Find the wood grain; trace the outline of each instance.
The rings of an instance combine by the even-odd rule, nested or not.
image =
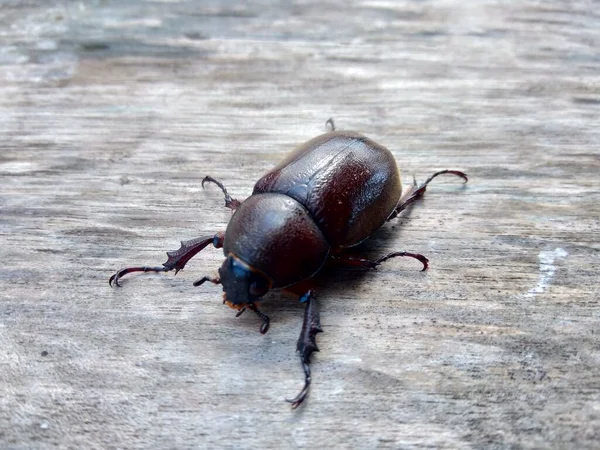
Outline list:
[[[366,1],[292,2],[168,1],[0,2],[0,30],[0,269],[0,448],[597,448],[600,440],[599,244],[600,100],[600,18],[595,1]],[[334,117],[339,128],[359,131],[392,150],[408,182],[447,167],[467,171],[471,181],[465,186],[452,179],[436,180],[421,203],[373,237],[361,250],[371,258],[396,249],[424,253],[431,259],[431,270],[422,274],[416,261],[389,261],[374,273],[334,272],[320,281],[319,299],[324,332],[317,337],[321,351],[313,359],[314,383],[306,405],[293,412],[282,399],[295,395],[302,385],[302,371],[294,351],[302,317],[301,305],[274,293],[263,306],[273,321],[266,337],[258,334],[259,320],[250,314],[238,318],[222,304],[218,286],[192,287],[192,281],[217,269],[223,255],[208,249],[179,274],[133,275],[117,290],[106,283],[113,270],[129,264],[160,264],[179,241],[224,229],[230,216],[216,187],[202,190],[199,182],[207,173],[222,180],[235,197],[248,197],[257,178],[297,145],[324,131],[327,118]]]

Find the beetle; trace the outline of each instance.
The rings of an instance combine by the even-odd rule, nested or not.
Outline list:
[[[441,174],[453,174],[468,182],[466,174],[457,170],[443,170],[435,173],[419,186],[414,182],[404,195],[395,159],[388,149],[361,134],[351,131],[336,131],[332,118],[327,123],[331,130],[300,146],[274,168],[257,181],[251,196],[242,202],[232,198],[221,182],[209,176],[202,179],[202,188],[207,183],[215,183],[224,194],[225,206],[234,211],[225,232],[184,241],[178,250],[167,252],[168,259],[161,267],[141,266],[123,268],[110,277],[109,284],[117,286],[124,275],[134,272],[180,272],[192,257],[211,244],[216,248],[222,248],[225,259],[218,271],[218,278],[206,276],[194,282],[195,287],[207,282],[223,286],[225,304],[236,310],[238,316],[248,309],[257,314],[263,320],[259,331],[266,334],[271,320],[257,308],[260,300],[271,289],[295,290],[303,281],[312,279],[326,264],[373,269],[388,259],[402,256],[414,258],[421,262],[425,271],[428,267],[428,260],[424,255],[402,251],[390,253],[376,260],[350,256],[346,251],[367,239],[387,221],[391,220],[424,194],[428,183]],[[304,386],[296,397],[287,401],[296,409],[306,398],[311,382],[310,359],[313,352],[317,351],[316,334],[322,332],[318,308],[312,290],[300,294],[300,302],[305,304],[304,317],[297,348],[304,372]]]

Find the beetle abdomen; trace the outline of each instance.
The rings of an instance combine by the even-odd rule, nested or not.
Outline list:
[[[311,214],[332,248],[350,247],[359,243],[368,237],[383,224],[396,206],[401,193],[401,185],[397,166],[392,154],[384,147],[357,133],[345,131],[327,133],[314,138],[297,149],[256,183],[253,194],[269,192],[277,192],[293,198],[303,205]]]

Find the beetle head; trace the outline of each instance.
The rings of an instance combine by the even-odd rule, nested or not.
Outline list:
[[[272,285],[272,281],[263,273],[253,268],[232,254],[228,254],[219,271],[219,275],[225,296],[225,300],[231,307],[238,308],[246,304],[251,304],[256,302],[269,291]]]

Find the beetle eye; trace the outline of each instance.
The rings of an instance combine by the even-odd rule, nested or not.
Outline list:
[[[264,295],[268,292],[269,288],[269,287],[265,282],[261,280],[256,280],[258,281],[253,281],[250,285],[249,289],[249,293],[253,296],[255,296],[259,297]]]

